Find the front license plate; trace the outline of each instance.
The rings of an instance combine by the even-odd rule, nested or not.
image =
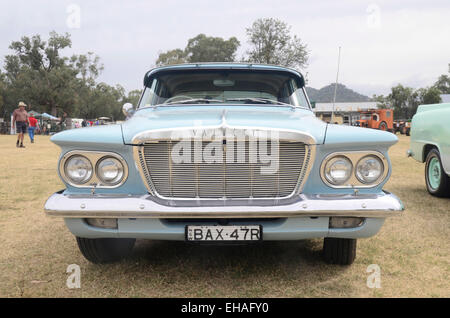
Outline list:
[[[240,226],[199,226],[188,225],[186,228],[186,240],[189,241],[229,241],[258,241],[262,240],[262,226],[258,225]]]

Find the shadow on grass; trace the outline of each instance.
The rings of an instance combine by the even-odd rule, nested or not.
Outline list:
[[[306,281],[313,286],[323,281],[333,279],[349,270],[348,266],[327,265],[322,258],[322,240],[309,240],[282,242],[266,242],[244,245],[201,245],[182,242],[160,241],[138,240],[130,256],[118,264],[116,269],[121,268],[121,272],[131,277],[135,275],[139,276],[158,277],[169,284],[178,284],[182,283],[203,285],[222,281],[230,284],[246,281],[257,285],[274,283],[280,286],[284,284],[299,283],[303,285]]]

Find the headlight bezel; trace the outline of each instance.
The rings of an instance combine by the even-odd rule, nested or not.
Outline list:
[[[320,171],[321,178],[324,183],[328,186],[334,188],[341,189],[356,188],[354,189],[363,188],[372,188],[376,187],[384,181],[387,177],[389,173],[391,168],[388,161],[387,157],[380,152],[376,151],[350,151],[346,152],[335,152],[331,153],[324,158],[321,164]],[[352,162],[353,168],[351,173],[351,177],[342,185],[335,185],[328,181],[325,175],[325,168],[328,162],[334,158],[339,156],[343,156],[347,158]],[[382,164],[383,170],[378,179],[377,179],[372,183],[368,183],[362,182],[358,179],[357,175],[357,166],[359,162],[363,159],[369,156],[373,156],[380,160]]]
[[[355,175],[359,182],[360,182],[363,184],[372,184],[377,182],[383,174],[385,169],[385,166],[382,161],[378,156],[370,155],[366,155],[359,160],[355,166]],[[359,172],[358,168],[362,162],[362,161],[367,159],[368,158],[374,158],[379,161],[379,162],[381,165],[381,172],[379,176],[371,182],[366,181],[363,177],[359,176]]]
[[[63,170],[65,175],[68,180],[74,184],[78,185],[82,185],[87,183],[91,180],[94,173],[94,166],[93,168],[92,163],[89,159],[82,155],[78,154],[74,154],[67,158],[67,159],[64,164]],[[86,161],[89,166],[88,172],[86,176],[81,181],[77,181],[69,175],[68,170],[68,165],[73,159],[78,158]]]
[[[324,165],[323,170],[323,174],[328,183],[329,183],[335,186],[341,186],[348,182],[352,176],[353,170],[354,172],[354,167],[352,162],[350,159],[343,155],[338,155],[337,156],[333,156],[333,157],[328,159]],[[350,168],[348,175],[345,180],[339,183],[336,183],[331,180],[333,177],[328,175],[330,175],[330,171],[329,170],[333,164],[334,164],[339,160],[343,160],[349,163],[349,170]]]
[[[98,179],[105,185],[110,186],[114,186],[121,182],[123,178],[124,171],[125,169],[123,164],[120,160],[115,157],[109,156],[104,156],[97,161],[95,168],[95,172]],[[104,177],[101,176],[100,169],[100,165],[107,160],[112,160],[117,162],[121,167],[121,171],[119,175],[114,178],[110,183],[110,181],[106,181]]]
[[[87,151],[81,150],[74,150],[68,152],[63,155],[60,161],[59,166],[59,173],[63,181],[68,184],[74,187],[81,188],[115,188],[119,187],[125,183],[128,177],[128,167],[127,163],[123,158],[123,157],[116,153],[110,152]],[[91,177],[83,183],[79,184],[73,181],[66,173],[65,166],[68,160],[75,156],[81,156],[85,158],[91,163],[92,169]],[[122,178],[113,184],[109,184],[100,179],[97,171],[98,167],[98,163],[107,158],[113,158],[119,161],[122,165],[123,169],[123,173]]]

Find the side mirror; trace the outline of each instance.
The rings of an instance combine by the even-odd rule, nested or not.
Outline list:
[[[135,111],[133,105],[130,103],[125,103],[122,108],[123,114],[127,117],[125,118],[130,118],[134,113]]]

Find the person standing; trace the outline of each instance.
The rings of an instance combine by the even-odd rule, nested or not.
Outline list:
[[[35,131],[37,127],[37,119],[33,117],[35,116],[33,114],[29,116],[28,121],[29,125],[28,127],[28,131],[31,143],[34,143],[34,139]]]
[[[23,102],[19,102],[18,107],[13,113],[13,129],[16,128],[16,132],[18,133],[18,138],[16,143],[16,147],[25,148],[23,144],[24,135],[26,132],[27,126],[28,114],[26,110],[24,109],[28,106]],[[20,147],[19,144],[19,140],[20,142]]]

